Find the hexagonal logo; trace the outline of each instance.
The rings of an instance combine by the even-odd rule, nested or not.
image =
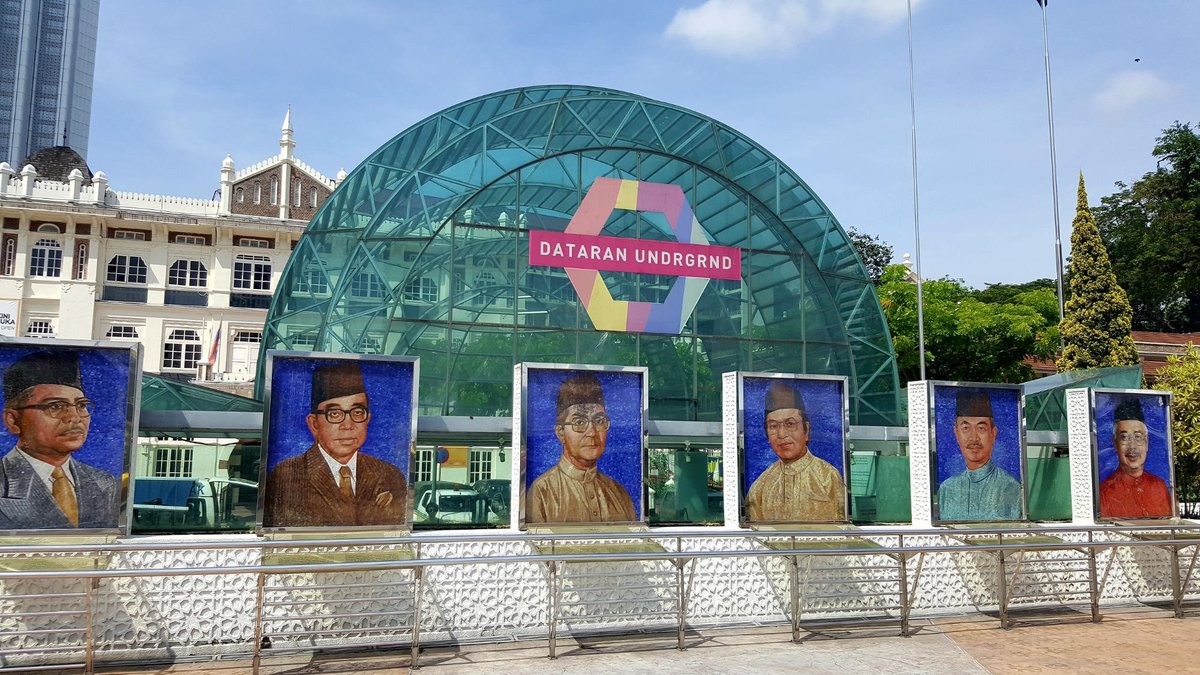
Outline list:
[[[680,334],[710,279],[741,279],[741,253],[739,248],[712,245],[679,186],[610,178],[597,178],[583,199],[578,210],[562,233],[534,230],[530,232],[529,264],[564,268],[596,330]],[[600,275],[600,271],[610,271],[677,276],[665,300],[660,303],[616,300]],[[613,210],[624,210],[662,213],[676,241],[660,241],[600,235]]]

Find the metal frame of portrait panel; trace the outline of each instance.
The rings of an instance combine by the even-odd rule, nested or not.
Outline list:
[[[850,498],[847,472],[849,465],[849,412],[848,377],[842,376],[737,371],[737,414],[739,473],[738,482],[739,522],[742,527],[786,523],[850,523]],[[801,395],[810,424],[809,453],[835,467],[841,477],[844,489],[843,518],[830,520],[787,519],[783,520],[751,519],[747,511],[747,498],[754,481],[779,459],[771,448],[765,428],[765,393],[773,381],[791,382]],[[753,440],[756,450],[748,450]]]
[[[126,480],[132,473],[131,460],[137,435],[140,407],[142,347],[140,343],[86,340],[0,338],[0,380],[18,359],[37,352],[75,352],[79,354],[79,365],[84,395],[98,406],[91,412],[88,433],[83,447],[71,454],[74,461],[110,475],[115,480],[112,509],[115,516],[111,526],[85,527],[1,528],[0,535],[12,536],[77,534],[82,535],[124,535],[128,530],[133,511],[128,507],[129,485]],[[5,456],[16,448],[16,437],[3,426],[0,430],[0,443],[6,448],[0,455]],[[125,405],[109,406],[105,404],[123,400]],[[1,503],[12,498],[0,498]]]
[[[930,446],[933,450],[930,475],[933,523],[937,525],[990,522],[1022,522],[1028,520],[1028,501],[1026,479],[1026,426],[1024,412],[1024,399],[1020,385],[930,380],[928,384],[930,388],[928,417],[929,421]],[[965,519],[943,518],[941,514],[942,508],[938,496],[940,486],[945,480],[966,471],[966,464],[954,434],[957,400],[957,394],[945,395],[960,389],[987,390],[997,432],[990,461],[1016,479],[1020,487],[1020,516],[1016,518],[991,518]],[[998,457],[996,452],[1002,448],[1005,452]],[[1005,393],[999,400],[995,394],[999,392]],[[1009,395],[1012,401],[1004,401]],[[1002,404],[997,411],[997,403]]]
[[[419,376],[419,361],[418,357],[270,350],[266,353],[262,453],[256,519],[256,533],[387,531],[408,532],[411,528],[413,509],[413,482],[411,472],[411,459],[415,446],[417,424]],[[405,493],[401,522],[358,525],[312,525],[266,524],[266,501],[271,470],[284,460],[304,455],[316,443],[306,422],[311,406],[313,372],[318,366],[354,363],[361,369],[370,409],[366,439],[357,452],[390,464],[402,473]],[[282,418],[285,404],[303,410],[304,414],[284,422]]]
[[[1164,391],[1136,389],[1090,388],[1089,393],[1089,407],[1092,455],[1093,512],[1097,522],[1109,522],[1133,520],[1167,520],[1178,518],[1179,507],[1176,486],[1172,409],[1173,393]],[[1144,463],[1145,471],[1166,480],[1171,514],[1159,516],[1106,516],[1101,513],[1100,487],[1104,480],[1120,467],[1112,441],[1112,433],[1116,404],[1107,400],[1135,396],[1141,401],[1148,437],[1147,453]],[[1148,399],[1157,400],[1160,404],[1152,408],[1146,405]],[[1101,441],[1108,447],[1102,448]]]
[[[558,390],[564,380],[576,374],[593,374],[599,379],[604,393],[606,411],[612,421],[604,454],[597,460],[597,468],[624,488],[633,503],[635,517],[633,521],[605,521],[604,524],[643,524],[647,522],[645,473],[648,417],[648,369],[644,367],[533,363],[521,363],[514,366],[514,380],[519,378],[520,384],[514,403],[519,406],[520,425],[514,424],[513,447],[520,451],[516,480],[519,490],[518,528],[524,530],[530,525],[587,525],[590,521],[567,521],[548,523],[530,523],[527,515],[529,490],[534,480],[557,464],[563,452],[562,445],[554,435]],[[637,391],[631,391],[628,382],[636,383]],[[630,454],[635,462],[629,464]]]

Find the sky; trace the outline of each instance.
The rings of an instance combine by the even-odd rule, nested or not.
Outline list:
[[[780,158],[810,186],[843,225],[878,237],[916,260],[919,217],[921,273],[927,278],[955,277],[978,289],[996,282],[1017,283],[1055,276],[1055,233],[1041,9],[1035,0],[912,0],[918,211],[914,213],[912,119],[910,112],[908,18],[905,0],[447,0],[239,1],[102,0],[88,162],[93,171],[104,170],[115,190],[211,199],[226,153],[240,169],[277,154],[280,125],[290,105],[298,157],[329,177],[350,169],[403,130],[444,108],[480,95],[520,86],[571,83],[615,88],[685,107],[730,125]],[[1173,122],[1200,122],[1200,1],[1185,0],[1047,0],[1062,245],[1067,256],[1080,171],[1086,179],[1091,204],[1155,168],[1154,141]]]

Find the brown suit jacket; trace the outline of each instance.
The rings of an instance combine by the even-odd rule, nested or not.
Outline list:
[[[393,464],[359,452],[357,462],[357,488],[352,499],[342,495],[318,447],[314,443],[305,453],[282,461],[271,471],[267,479],[264,518],[264,527],[361,526],[398,526],[405,524],[406,512],[407,482],[403,473]],[[377,496],[390,491],[392,499],[386,506],[376,505]]]

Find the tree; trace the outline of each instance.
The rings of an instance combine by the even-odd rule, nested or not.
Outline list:
[[[885,269],[891,263],[893,256],[893,247],[876,235],[869,235],[861,232],[852,227],[847,230],[847,234],[851,242],[864,264],[873,283],[878,286]]]
[[[1200,348],[1190,342],[1182,355],[1169,355],[1167,365],[1160,369],[1154,388],[1173,392],[1172,409],[1173,424],[1172,431],[1175,460],[1176,493],[1182,510],[1189,504],[1192,512],[1180,513],[1181,517],[1198,518],[1197,504],[1200,500]]]
[[[1060,327],[1063,349],[1056,363],[1060,372],[1074,370],[1138,364],[1138,354],[1131,336],[1132,312],[1127,295],[1118,283],[1095,221],[1089,209],[1082,172],[1079,182],[1076,214],[1071,237],[1070,282],[1070,298],[1065,305],[1065,316]]]
[[[1039,289],[1015,294],[1011,302],[995,303],[981,300],[959,280],[942,279],[923,282],[927,379],[938,379],[993,382],[1022,382],[1033,377],[1032,368],[1023,362],[1027,356],[1050,357],[1057,349],[1057,301],[1053,290]],[[893,264],[883,274],[878,293],[891,332],[902,382],[920,378],[917,322],[916,285],[907,280],[907,267]]]
[[[1171,331],[1200,331],[1200,137],[1190,125],[1176,122],[1158,137],[1153,153],[1158,160],[1157,168],[1130,185],[1118,181],[1119,191],[1102,199],[1095,212],[1100,233],[1111,256],[1113,270],[1128,291],[1133,312],[1133,327],[1140,330]]]

